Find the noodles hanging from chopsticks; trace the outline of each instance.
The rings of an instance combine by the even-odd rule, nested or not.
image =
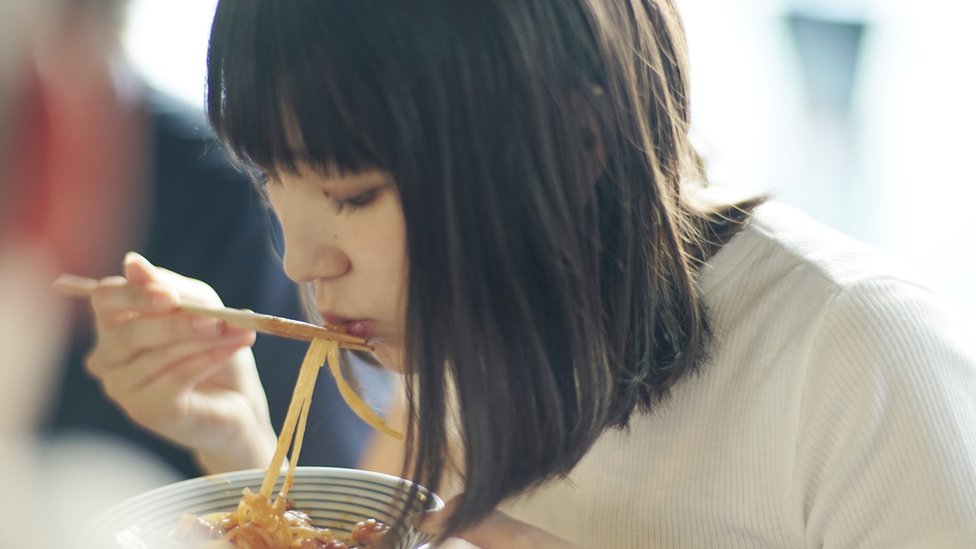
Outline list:
[[[278,440],[277,447],[265,474],[260,490],[256,494],[246,487],[236,511],[203,517],[203,528],[211,527],[219,531],[221,539],[241,547],[274,547],[313,546],[330,547],[339,542],[330,530],[313,526],[307,515],[290,509],[286,496],[292,487],[306,428],[310,406],[319,369],[327,359],[341,395],[353,411],[374,428],[399,439],[402,435],[386,425],[384,420],[363,402],[343,377],[340,364],[339,343],[333,340],[313,339],[301,365],[294,391]],[[354,538],[360,541],[381,536],[388,526],[373,521],[368,521],[357,525],[353,532]],[[287,473],[277,497],[271,498],[290,447],[291,453]],[[201,526],[199,522],[188,522],[183,529]]]
[[[340,365],[339,350],[337,346],[330,349],[328,353],[328,363],[341,395],[349,407],[364,421],[375,429],[398,440],[402,440],[403,434],[387,426],[385,420],[377,414],[361,399],[344,379]]]
[[[266,472],[260,491],[256,495],[246,488],[237,509],[221,520],[220,526],[224,529],[224,538],[233,543],[247,547],[258,546],[271,540],[278,546],[288,547],[293,543],[313,539],[325,542],[332,542],[335,538],[329,530],[312,527],[306,517],[289,512],[286,497],[294,482],[294,475],[301,449],[313,392],[319,369],[331,351],[338,349],[338,342],[329,340],[314,339],[302,363],[290,405],[281,431],[279,435],[277,448]],[[272,500],[272,493],[290,446],[292,450],[287,474],[277,497]]]
[[[331,352],[338,350],[338,343],[331,340],[313,339],[300,368],[298,378],[282,429],[279,435],[277,448],[271,462],[268,467],[260,492],[263,497],[270,498],[288,450],[297,434],[285,483],[282,488],[282,495],[285,495],[290,487],[300,451],[315,383],[319,369]]]

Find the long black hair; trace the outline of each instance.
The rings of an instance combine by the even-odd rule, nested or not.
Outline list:
[[[648,411],[668,395],[669,388],[703,362],[709,341],[706,315],[695,285],[696,267],[742,223],[750,205],[704,210],[692,206],[685,189],[704,183],[700,161],[689,143],[688,85],[683,30],[671,0],[424,0],[417,2],[346,0],[236,0],[219,2],[210,42],[208,108],[215,129],[243,161],[267,171],[292,170],[300,162],[343,171],[377,168],[390,172],[398,187],[405,217],[409,281],[406,326],[411,423],[404,474],[435,489],[449,464],[450,414],[457,413],[464,493],[448,526],[453,531],[484,516],[502,500],[544,480],[567,473],[608,427],[625,427],[634,411]],[[297,133],[305,150],[293,147]]]

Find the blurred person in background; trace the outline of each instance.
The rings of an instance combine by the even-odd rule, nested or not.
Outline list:
[[[40,147],[44,138],[34,123],[44,116],[42,105],[37,104],[35,95],[37,82],[30,62],[33,40],[42,19],[40,9],[23,2],[8,0],[0,4],[0,150],[0,301],[3,305],[0,321],[0,345],[4,355],[0,365],[0,431],[4,439],[0,449],[9,450],[14,442],[30,436],[43,402],[43,394],[51,372],[47,366],[55,359],[52,349],[64,331],[63,313],[45,283],[57,267],[57,261],[40,221],[50,207],[50,197],[56,192],[50,179],[45,178],[39,162],[44,152]]]
[[[55,0],[51,34],[40,55],[40,86],[58,122],[51,130],[50,143],[58,162],[50,167],[52,178],[69,183],[53,205],[52,230],[66,271],[95,277],[119,273],[119,261],[127,250],[135,250],[159,265],[208,281],[228,305],[297,319],[303,315],[296,287],[284,276],[273,241],[274,227],[263,202],[245,177],[229,164],[210,132],[200,110],[149,88],[126,64],[118,39],[127,7],[126,0]],[[89,311],[81,306],[74,313],[57,397],[44,429],[49,432],[98,432],[120,437],[156,454],[187,477],[202,473],[192,454],[133,424],[105,395],[83,368],[84,355],[91,346],[92,328]],[[317,386],[302,464],[354,466],[369,433],[367,427],[344,406],[331,379],[323,379]],[[283,420],[306,344],[282,339],[259,337],[254,347],[274,426]]]
[[[0,503],[0,548],[79,546],[78,533],[95,514],[119,499],[172,480],[172,474],[147,456],[124,445],[92,437],[61,437],[41,440],[36,431],[45,407],[51,402],[52,383],[58,372],[57,360],[68,326],[67,310],[50,289],[50,281],[69,261],[53,227],[63,198],[77,182],[58,177],[52,129],[61,122],[43,90],[37,62],[50,28],[48,2],[5,0],[0,3],[0,304],[0,350],[0,483],[5,491]],[[93,194],[85,203],[92,206],[101,197]]]

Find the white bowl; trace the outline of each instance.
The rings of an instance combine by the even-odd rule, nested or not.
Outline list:
[[[131,498],[112,507],[96,520],[89,534],[96,547],[134,549],[151,548],[176,527],[179,518],[186,514],[202,515],[235,510],[245,487],[255,492],[259,490],[265,471],[256,469],[196,478],[167,485]],[[315,526],[331,529],[341,537],[347,536],[357,522],[371,518],[390,524],[394,522],[405,503],[404,489],[409,489],[412,483],[398,477],[356,469],[320,467],[297,467],[295,475],[295,482],[287,497],[295,502],[295,508],[308,514]],[[421,486],[420,495],[410,512],[441,508],[444,502]],[[395,547],[399,549],[413,549],[425,545],[431,539],[411,528]],[[279,489],[285,475],[281,476],[274,492]]]

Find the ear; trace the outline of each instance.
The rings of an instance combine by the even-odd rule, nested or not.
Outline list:
[[[579,129],[584,150],[584,161],[585,179],[589,186],[582,191],[587,198],[591,193],[593,188],[607,168],[608,150],[607,136],[608,122],[610,113],[609,102],[603,87],[593,84],[584,89],[577,88],[570,93],[570,104],[580,125]]]

